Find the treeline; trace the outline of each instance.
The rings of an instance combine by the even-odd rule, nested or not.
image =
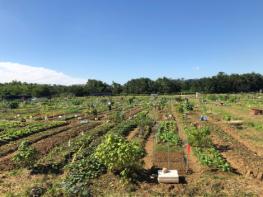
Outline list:
[[[243,74],[234,74],[228,75],[220,71],[216,76],[197,79],[191,79],[187,80],[181,79],[172,79],[164,77],[156,80],[152,80],[148,78],[143,78],[133,79],[122,85],[114,82],[110,85],[98,80],[88,80],[86,84],[80,85],[65,86],[59,85],[51,85],[29,84],[15,81],[10,83],[0,84],[0,94],[1,98],[8,99],[39,97],[66,96],[72,95],[73,96],[105,95],[136,94],[149,94],[153,93],[166,94],[170,94],[182,92],[192,92],[215,93],[227,93],[250,92],[258,91],[263,88],[263,75],[255,73]]]

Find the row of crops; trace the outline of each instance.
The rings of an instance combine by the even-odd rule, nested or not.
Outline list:
[[[223,171],[230,171],[231,169],[229,163],[224,159],[220,153],[213,145],[209,136],[210,134],[210,128],[206,127],[197,128],[193,126],[186,126],[185,129],[188,139],[188,143],[192,146],[194,153],[197,157],[201,163],[201,164],[206,165],[213,168],[219,169]]]
[[[182,141],[179,136],[177,125],[176,121],[172,120],[166,120],[158,123],[158,129],[155,135],[155,138],[153,154],[153,165],[159,168],[177,169],[176,170],[182,175],[186,170],[185,160],[182,145]]]
[[[126,135],[129,131],[136,127],[136,120],[127,120],[117,124],[114,128],[108,129],[113,126],[101,126],[105,128],[97,130],[96,135],[92,136],[88,132],[87,135],[80,138],[76,144],[76,141],[71,149],[75,146],[75,153],[72,161],[67,167],[67,175],[63,182],[62,187],[67,194],[74,195],[89,195],[91,191],[90,190],[89,185],[95,178],[99,176],[107,170],[117,170],[124,176],[125,173],[128,173],[129,165],[137,161],[132,159],[137,152],[130,152],[138,145],[131,144],[122,137]],[[85,140],[82,139],[88,138],[89,143]]]
[[[22,142],[17,151],[13,161],[16,167],[26,167],[30,169],[31,173],[36,174],[58,173],[65,172],[65,178],[52,186],[48,192],[52,195],[64,194],[75,195],[85,195],[91,192],[89,190],[89,185],[94,178],[105,172],[105,170],[118,170],[121,176],[127,178],[131,169],[144,154],[144,152],[141,144],[137,142],[130,143],[125,138],[129,131],[130,131],[138,125],[146,126],[148,119],[142,122],[142,117],[146,117],[147,112],[143,112],[131,117],[133,119],[125,120],[125,117],[120,118],[116,118],[88,131],[84,131],[78,136],[54,148],[46,155],[39,157],[34,149],[27,143]],[[13,128],[5,131],[5,135],[9,134],[10,139],[5,139],[4,144],[11,140],[38,132],[42,129],[49,129],[46,127],[56,126],[58,122],[50,122],[48,121],[43,123],[43,128],[40,121],[39,125],[28,124],[21,129]],[[103,160],[100,154],[107,156],[109,153],[106,148],[110,148],[113,153],[114,162],[119,165],[112,167],[109,160],[110,158]],[[122,152],[123,157],[119,158],[116,158],[116,152]],[[119,117],[119,113],[113,111],[110,115]],[[108,144],[110,138],[114,140]],[[103,143],[105,148],[100,148],[98,146],[103,147]],[[124,164],[123,161],[131,165]],[[25,160],[22,159],[26,156]]]
[[[211,128],[202,125],[208,125],[202,123],[194,125],[190,122],[200,121],[191,119],[189,123],[187,117],[192,118],[199,103],[197,99],[189,99],[178,96],[156,97],[123,97],[112,97],[112,109],[107,108],[108,98],[75,98],[63,100],[63,104],[59,103],[55,106],[55,99],[51,101],[44,101],[40,103],[25,104],[24,108],[20,105],[18,109],[6,110],[13,115],[17,112],[23,114],[19,117],[35,115],[31,122],[9,121],[0,121],[0,144],[11,147],[12,143],[6,144],[13,140],[20,139],[14,142],[17,148],[25,136],[36,134],[26,138],[29,143],[22,143],[18,150],[14,148],[12,154],[8,153],[11,159],[15,154],[13,162],[24,167],[28,168],[28,173],[36,177],[44,175],[48,178],[42,183],[33,184],[44,188],[45,196],[102,196],[100,192],[104,189],[102,185],[109,188],[105,183],[113,184],[114,189],[120,187],[129,185],[139,188],[141,183],[146,184],[154,182],[155,169],[147,167],[151,165],[158,168],[178,169],[180,175],[185,175],[180,171],[186,169],[179,165],[186,165],[186,160],[182,142],[179,136],[184,137],[181,133],[181,121],[174,120],[173,111],[176,107],[183,115],[185,136],[187,136],[187,141],[191,146],[194,154],[203,165],[223,171],[231,171],[231,167],[212,143],[210,132]],[[75,121],[68,121],[68,126],[41,132],[41,131],[60,125],[50,125],[54,123],[65,124],[65,121],[39,122],[32,121],[40,117],[40,121],[46,116],[55,116],[56,120],[60,114],[66,119],[75,117]],[[208,106],[201,101],[204,114],[207,114]],[[40,144],[37,140],[42,139],[41,133],[46,137]],[[222,100],[226,98],[220,96],[215,101]],[[43,143],[53,141],[47,147]],[[58,131],[61,135],[50,136]],[[63,136],[67,136],[62,141],[58,138]],[[97,123],[91,127],[87,127],[91,123]],[[88,119],[85,125],[80,122]],[[232,103],[233,97],[226,102]],[[22,160],[25,154],[28,160]],[[150,154],[146,154],[151,147]],[[55,179],[50,181],[49,176]],[[173,105],[176,101],[179,105]],[[143,162],[150,164],[145,166]],[[36,111],[33,106],[37,106]]]
[[[177,126],[175,121],[162,121],[161,123],[160,121],[159,127],[157,133],[157,138],[158,142],[163,143],[169,143],[177,145],[181,144],[179,143],[181,142],[177,132]]]
[[[193,106],[189,107],[188,100],[185,101],[178,104],[177,111],[183,114],[184,125],[185,124],[184,130],[187,136],[188,143],[190,144],[192,148],[194,153],[201,163],[202,164],[207,166],[213,168],[219,169],[223,171],[228,171],[232,170],[228,162],[224,159],[220,153],[214,146],[210,138],[210,128],[206,126],[193,125],[189,122],[187,120],[187,114],[194,109]]]
[[[33,101],[27,100],[29,101],[12,101],[17,104],[15,108],[10,108],[7,101],[2,101],[1,105],[2,105],[0,116],[1,119],[15,120],[24,119],[28,119],[41,120],[38,118],[50,117],[62,115],[69,115],[75,113],[83,113],[88,114],[99,113],[108,110],[108,103],[109,101],[114,109],[120,108],[126,106],[132,106],[140,104],[141,98],[139,97],[135,98],[135,97],[90,97],[85,98],[62,98],[42,99],[38,99]]]
[[[9,129],[13,128],[26,126],[26,123],[25,122],[13,121],[0,121],[0,132],[4,132]]]
[[[1,132],[0,133],[0,145],[2,145],[14,140],[30,135],[36,133],[49,129],[55,128],[61,126],[66,125],[67,123],[63,121],[55,121],[51,122],[36,122],[29,124],[24,127],[20,128],[14,128],[12,127]],[[17,124],[15,122],[13,126],[17,126]]]

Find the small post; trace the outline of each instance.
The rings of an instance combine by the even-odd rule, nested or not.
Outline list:
[[[187,166],[186,165],[187,169],[187,173],[188,172],[189,166],[189,161],[188,163],[189,159],[191,150],[191,148],[190,144],[187,144],[187,164],[186,162]]]
[[[170,169],[170,143],[168,143],[168,169]]]

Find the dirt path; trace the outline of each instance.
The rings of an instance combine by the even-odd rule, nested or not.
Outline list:
[[[153,165],[153,154],[154,150],[153,152],[154,144],[154,133],[152,132],[150,136],[148,138],[145,144],[145,147],[146,155],[143,160],[144,160],[144,168],[147,169],[151,169]]]
[[[139,130],[139,128],[135,128],[134,130],[130,131],[127,137],[128,140],[130,141],[138,134]]]
[[[142,109],[140,107],[137,107],[129,109],[124,113],[124,119],[128,119],[140,112]]]

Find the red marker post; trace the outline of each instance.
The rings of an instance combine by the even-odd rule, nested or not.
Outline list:
[[[187,153],[189,157],[191,151],[191,147],[190,144],[187,144]]]
[[[188,144],[186,145],[187,157],[187,171],[188,173],[189,163],[189,161],[188,163],[191,151],[191,147],[190,144]]]

